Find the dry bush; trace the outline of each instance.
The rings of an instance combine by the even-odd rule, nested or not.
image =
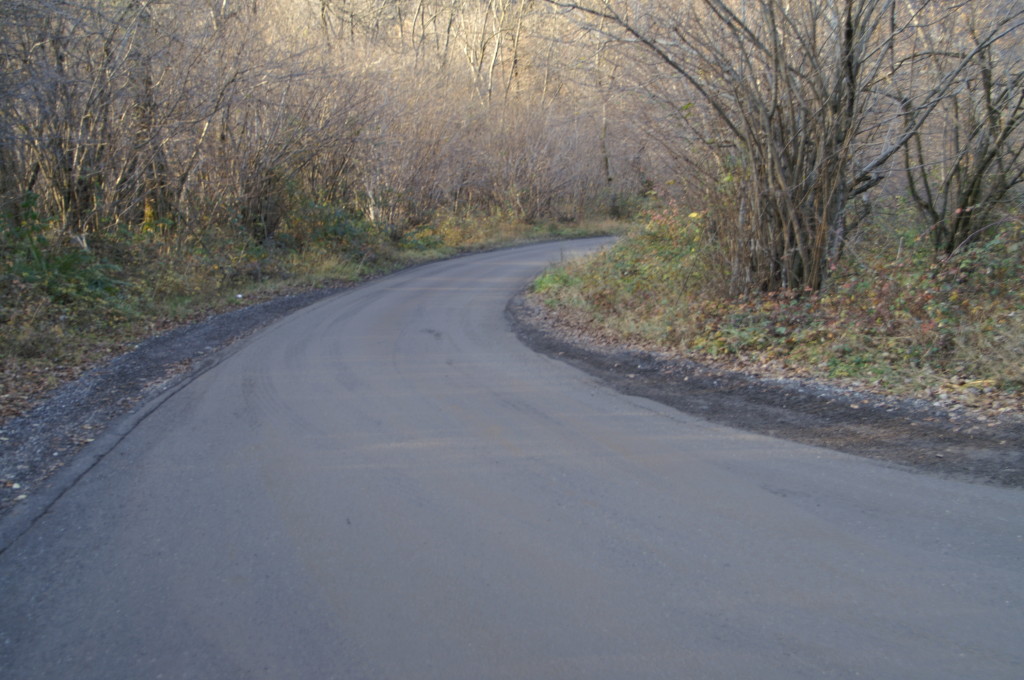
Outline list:
[[[197,251],[209,263],[223,263],[270,247],[310,245],[323,235],[334,247],[369,248],[374,238],[412,241],[440,215],[501,215],[515,221],[572,220],[609,203],[608,194],[631,184],[616,132],[609,136],[608,103],[597,95],[600,78],[578,64],[592,64],[593,43],[572,44],[571,28],[546,5],[495,0],[481,3],[415,2],[260,2],[45,0],[0,4],[0,210],[17,225],[20,207],[30,200],[46,228],[74,236],[80,247],[142,271],[156,257],[185,266]]]
[[[733,183],[736,191],[711,190],[714,200],[731,197],[735,204],[698,206],[717,218],[716,235],[723,248],[736,251],[725,258],[735,270],[736,291],[819,290],[841,258],[848,235],[864,215],[856,200],[883,183],[892,172],[892,161],[945,101],[965,83],[978,59],[1009,33],[1021,31],[1024,9],[1010,8],[977,25],[969,47],[946,54],[942,69],[927,74],[916,65],[932,53],[915,43],[925,9],[952,16],[979,4],[971,1],[952,7],[938,3],[905,4],[889,0],[778,1],[696,0],[685,4],[671,1],[639,5],[608,0],[552,2],[577,16],[594,33],[615,40],[630,53],[638,85],[661,109],[654,118],[672,130],[664,146],[680,160],[680,175],[702,163],[719,172],[719,183]]]

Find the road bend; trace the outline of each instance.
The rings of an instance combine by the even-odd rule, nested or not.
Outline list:
[[[908,472],[852,456],[716,426],[646,400],[621,395],[566,364],[531,352],[516,340],[502,312],[509,298],[542,268],[588,243],[536,245],[426,265],[349,290],[295,313],[247,340],[152,411],[0,555],[0,676],[7,680],[132,678],[447,680],[823,679],[1010,679],[1024,678],[1024,493]]]

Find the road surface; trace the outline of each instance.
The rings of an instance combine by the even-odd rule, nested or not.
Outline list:
[[[165,398],[0,555],[0,676],[6,680],[131,678],[451,680],[871,678],[992,679],[1024,677],[1024,493],[916,474],[859,458],[712,425],[649,401],[620,395],[570,366],[529,351],[513,336],[502,313],[509,297],[571,246],[548,243],[419,267],[348,291],[293,314],[243,343],[230,356]]]

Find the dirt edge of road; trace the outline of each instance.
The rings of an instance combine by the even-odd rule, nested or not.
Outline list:
[[[222,360],[233,344],[291,313],[350,287],[340,286],[286,296],[212,316],[200,322],[178,327],[143,341],[131,351],[84,373],[81,377],[57,388],[28,413],[0,424],[0,520],[19,506],[29,503],[45,488],[50,495],[61,492],[47,487],[59,472],[71,466],[81,451],[103,437],[117,420],[137,411],[140,406],[158,398]]]
[[[560,324],[558,319],[523,292],[510,302],[505,312],[518,338],[533,350],[574,365],[626,394],[647,398],[713,422],[805,444],[829,448],[926,473],[1007,487],[1024,488],[1024,423],[1008,421],[986,421],[925,402],[839,388],[810,381],[790,379],[767,379],[707,366],[673,356],[611,346],[603,346]]]

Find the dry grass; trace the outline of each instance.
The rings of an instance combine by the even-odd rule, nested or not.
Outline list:
[[[999,237],[952,258],[937,258],[912,227],[894,228],[895,215],[877,220],[858,235],[842,264],[822,291],[800,291],[727,297],[712,283],[722,273],[709,269],[705,240],[701,238],[700,215],[657,213],[614,248],[587,261],[569,263],[544,275],[535,286],[536,294],[575,325],[604,340],[670,352],[755,373],[777,376],[801,376],[1004,414],[1024,414],[1024,250],[1024,226],[1019,222],[1003,231]]]

